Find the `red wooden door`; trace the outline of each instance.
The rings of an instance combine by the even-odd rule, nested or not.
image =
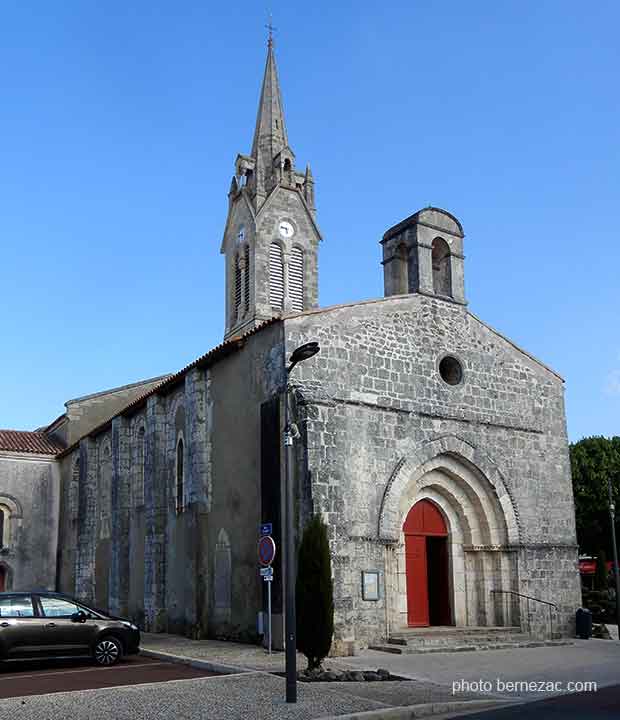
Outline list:
[[[407,589],[407,618],[409,626],[429,626],[429,618],[426,543],[426,537],[422,535],[406,535],[405,542],[406,571]]]
[[[407,621],[409,626],[430,626],[429,599],[429,582],[427,544],[427,537],[442,538],[447,538],[447,529],[443,516],[435,504],[427,500],[420,500],[410,510],[403,526],[405,537],[405,552],[407,599]],[[447,594],[447,546],[446,549],[446,568],[445,587],[438,590],[446,596],[440,603],[448,603],[447,612],[449,616],[449,602]],[[442,607],[442,618],[446,613],[446,609]]]

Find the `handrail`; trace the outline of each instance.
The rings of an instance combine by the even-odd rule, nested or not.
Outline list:
[[[514,591],[508,590],[490,590],[491,594],[497,593],[498,594],[508,594],[527,599],[528,603],[528,631],[531,631],[531,625],[529,615],[529,600],[549,606],[549,613],[550,639],[553,639],[553,626],[552,607],[557,611],[558,607],[557,604]]]
[[[555,607],[557,610],[557,604],[527,595],[513,591],[505,590],[491,590],[490,593],[497,593],[517,595],[517,596],[526,598],[529,600],[531,600]]]

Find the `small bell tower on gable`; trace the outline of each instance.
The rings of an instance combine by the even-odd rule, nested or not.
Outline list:
[[[414,293],[430,295],[465,305],[464,279],[463,230],[459,221],[452,215],[444,210],[430,206],[417,212],[386,231],[381,242],[383,248],[384,296]]]
[[[225,340],[248,331],[267,319],[289,313],[302,312],[318,306],[318,245],[321,235],[317,225],[314,195],[314,180],[308,164],[304,172],[297,172],[294,153],[289,144],[275,58],[272,30],[270,26],[265,69],[251,151],[249,155],[238,154],[228,196],[228,214],[221,250],[226,262],[226,297]]]

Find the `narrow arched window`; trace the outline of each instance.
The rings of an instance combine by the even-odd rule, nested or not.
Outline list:
[[[269,300],[272,309],[279,310],[283,309],[284,291],[284,278],[282,249],[279,243],[275,242],[270,244],[269,257]]]
[[[0,548],[6,547],[5,546],[4,539],[4,535],[5,517],[4,510],[1,506],[0,509]]]
[[[289,294],[292,309],[300,312],[304,310],[304,254],[302,248],[294,247],[291,253],[289,265]]]
[[[246,245],[244,251],[244,256],[245,262],[244,273],[245,277],[244,294],[245,295],[244,300],[245,312],[249,311],[250,303],[250,252],[249,245]]]
[[[217,542],[215,548],[214,575],[214,593],[215,605],[214,609],[216,617],[220,620],[229,620],[232,606],[232,564],[231,545],[228,535],[224,529],[221,529],[218,535]]]
[[[442,238],[437,237],[433,240],[432,247],[433,288],[435,294],[452,297],[451,269],[451,264],[450,249],[446,241]]]
[[[234,293],[235,315],[235,319],[240,317],[242,297],[241,281],[242,279],[239,254],[237,253],[234,260],[235,265],[234,269],[235,277],[235,289]]]
[[[176,509],[177,513],[183,512],[184,508],[184,447],[182,438],[180,438],[177,443],[176,460]]]

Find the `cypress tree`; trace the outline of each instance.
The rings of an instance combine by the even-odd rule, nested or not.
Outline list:
[[[334,625],[333,584],[331,574],[331,559],[326,525],[322,521],[321,517],[317,515],[309,522],[304,531],[299,551],[296,587],[296,607],[297,647],[308,659],[308,670],[318,669],[331,648]]]

